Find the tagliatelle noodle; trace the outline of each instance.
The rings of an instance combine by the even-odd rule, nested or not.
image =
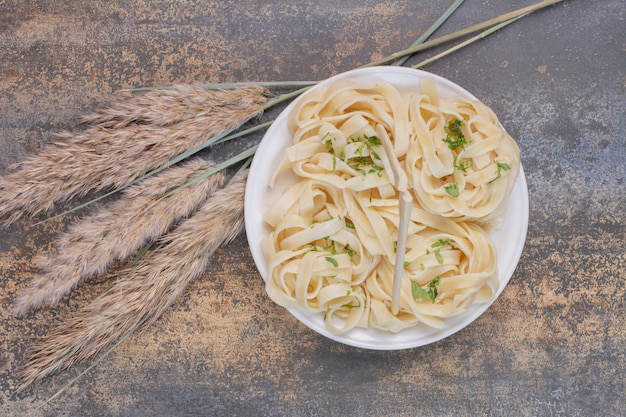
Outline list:
[[[326,121],[335,125],[340,125],[342,121],[357,114],[361,114],[370,120],[373,124],[380,123],[393,133],[390,134],[394,139],[394,148],[398,156],[406,153],[409,145],[409,124],[405,101],[394,87],[385,82],[363,84],[348,80],[342,80],[327,88],[322,88],[303,95],[288,117],[288,128],[294,136],[294,143],[298,143],[303,139],[302,134],[311,132],[311,126],[322,121]],[[363,94],[366,90],[367,94]]]
[[[344,333],[356,327],[367,327],[396,332],[420,324],[442,328],[446,318],[463,313],[473,304],[489,301],[498,289],[495,251],[487,233],[482,227],[466,220],[488,219],[501,204],[502,194],[507,194],[519,169],[515,142],[509,143],[492,113],[483,105],[466,100],[444,100],[439,97],[433,84],[425,83],[420,90],[403,97],[393,86],[385,82],[362,84],[343,81],[302,95],[289,115],[288,125],[294,140],[271,182],[285,170],[291,170],[298,178],[266,212],[263,218],[272,229],[261,245],[270,267],[266,288],[271,299],[284,307],[301,307],[324,314],[325,328],[334,333]],[[389,159],[375,133],[375,125],[383,125],[394,144],[394,150],[407,172],[415,198],[411,214],[399,313],[395,316],[390,310],[399,215],[398,196],[390,181]],[[469,144],[460,150],[451,150],[442,139],[446,137],[445,125],[454,118],[463,118]],[[458,181],[460,203],[441,192],[445,181]],[[459,157],[471,160],[472,166],[460,175],[454,168]],[[431,290],[436,282],[436,295],[430,299],[415,295]],[[497,171],[493,159],[508,165],[509,169]],[[501,177],[493,181],[498,171]]]
[[[430,94],[412,94],[409,100],[409,110],[413,131],[410,149],[418,149],[407,154],[407,168],[409,180],[417,199],[426,210],[443,216],[486,223],[501,214],[501,210],[519,173],[519,150],[516,143],[501,126],[493,111],[479,101],[460,98],[443,99],[438,96],[432,79],[422,79],[422,88]],[[464,122],[460,129],[467,143],[453,150],[440,138],[447,138],[445,127],[456,119]],[[454,184],[458,189],[458,196],[449,195],[445,187]],[[498,167],[498,163],[510,167],[506,171]]]
[[[463,313],[473,302],[484,302],[492,298],[498,288],[497,274],[495,259],[495,251],[486,232],[478,225],[437,218],[419,209],[414,208],[411,219],[419,219],[427,226],[418,233],[409,236],[405,258],[407,277],[402,284],[401,306],[405,316],[412,315],[418,320],[434,327],[441,327],[444,323],[439,319]],[[370,278],[366,283],[373,299],[386,301],[388,315],[392,314],[389,305],[392,292],[392,266],[389,258],[385,258],[386,267],[378,270],[379,274]],[[413,299],[411,292],[412,281],[424,286],[438,276],[440,280],[436,304]],[[433,243],[449,241],[453,245],[444,245],[436,249],[432,247]],[[411,324],[417,320],[408,320]],[[371,327],[378,327],[375,322]]]

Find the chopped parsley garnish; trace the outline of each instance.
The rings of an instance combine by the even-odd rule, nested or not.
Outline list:
[[[360,308],[361,306],[360,302],[357,298],[358,303],[357,305],[347,304],[340,305],[342,306],[341,307],[353,309],[351,308]]]
[[[384,167],[376,165],[374,162],[375,159],[380,160],[380,156],[373,150],[373,147],[382,146],[381,140],[376,136],[363,135],[359,137],[355,137],[349,138],[348,143],[357,144],[354,155],[348,158],[344,149],[336,149],[333,145],[332,138],[328,138],[328,133],[321,139],[329,153],[333,155],[333,172],[337,168],[337,158],[342,161],[347,163],[350,167],[364,176],[373,173],[380,177],[383,175]]]
[[[331,252],[332,255],[336,255],[338,253],[336,248],[335,241],[326,237],[324,239],[326,242],[326,246],[324,246],[322,250]]]
[[[360,308],[361,306],[360,301],[361,300],[357,299],[357,305],[349,304],[345,304],[341,305],[341,307],[348,308]],[[346,292],[346,296],[350,296],[353,292],[353,290],[352,289],[348,289]]]
[[[439,239],[439,240],[431,245],[432,248],[447,246],[448,246],[453,249],[454,247],[455,249],[454,243],[456,242],[452,239]]]
[[[437,287],[440,281],[440,277],[438,274],[434,279],[427,284],[427,289],[423,288],[416,282],[412,282],[412,295],[414,299],[420,298],[424,300],[429,300],[434,302],[438,294]]]
[[[327,149],[330,154],[335,155],[335,150],[331,139],[326,139],[324,142]],[[327,136],[326,134],[325,138]]]
[[[467,169],[471,166],[471,161],[466,160],[462,160],[460,161],[455,157],[454,161],[453,163],[455,168],[464,173],[467,173]]]
[[[335,267],[337,267],[339,266],[337,260],[333,259],[335,258],[330,257],[326,256],[328,257],[325,257],[325,260],[330,263]]]
[[[444,260],[442,254],[441,256],[440,250],[435,250],[434,253],[437,260],[437,261],[440,265],[443,264]]]
[[[460,147],[460,148],[464,149],[464,146],[468,143],[463,133],[460,128],[465,124],[464,121],[457,118],[452,121],[447,122],[444,127],[447,137],[443,141],[448,144],[449,149],[454,150]]]
[[[382,142],[381,141],[377,136],[373,136],[363,135],[363,140],[359,140],[359,139],[352,141],[362,141],[369,148],[376,146],[382,146]]]
[[[352,248],[349,244],[347,244],[344,246],[344,250],[345,248],[347,254],[351,257],[357,254],[357,251]]]
[[[445,189],[446,193],[453,197],[458,197],[459,195],[459,189],[457,184],[456,183],[452,183],[444,186],[444,191]]]
[[[501,178],[502,173],[501,172],[502,170],[506,171],[510,170],[510,166],[508,164],[499,162],[497,160],[493,160],[497,167],[497,170],[496,177],[490,181],[490,183],[500,178]]]

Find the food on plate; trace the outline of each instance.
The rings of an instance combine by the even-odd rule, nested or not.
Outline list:
[[[357,327],[397,332],[420,323],[439,328],[444,326],[446,318],[461,314],[474,304],[491,301],[498,289],[496,253],[488,232],[503,214],[506,202],[520,169],[519,151],[516,143],[504,130],[491,110],[479,101],[458,97],[442,99],[432,78],[424,78],[411,91],[399,90],[386,81],[358,82],[344,79],[302,95],[288,115],[288,129],[294,140],[270,181],[270,187],[279,176],[292,172],[297,178],[263,216],[271,231],[262,244],[269,266],[266,289],[273,301],[284,307],[300,307],[323,314],[326,328],[332,333],[341,334]],[[391,139],[395,154],[406,174],[413,199],[404,264],[399,313],[391,314],[391,299],[399,216],[398,192],[395,188],[390,163],[375,129],[382,127]]]

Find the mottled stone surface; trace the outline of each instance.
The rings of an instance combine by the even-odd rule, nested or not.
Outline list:
[[[626,416],[625,370],[626,178],[626,7],[622,0],[570,1],[527,17],[500,32],[424,68],[459,83],[493,108],[520,146],[530,194],[530,225],[520,265],[499,299],[472,326],[427,347],[391,352],[367,351],[337,344],[307,329],[268,299],[243,236],[217,252],[211,267],[156,324],[130,338],[58,398],[45,402],[88,364],[53,375],[16,394],[17,373],[31,343],[102,291],[104,280],[83,284],[58,307],[39,310],[21,319],[11,315],[11,303],[34,271],[32,257],[51,248],[53,240],[78,214],[35,226],[28,218],[0,232],[0,416],[248,416],[336,415],[451,416],[474,415],[519,416]],[[379,1],[311,2],[231,1],[74,1],[0,1],[0,172],[53,140],[55,132],[76,129],[79,116],[97,108],[121,88],[195,82],[322,79],[408,46],[447,6],[449,2]],[[533,1],[467,0],[436,36],[514,9]],[[215,154],[235,152],[230,147]]]

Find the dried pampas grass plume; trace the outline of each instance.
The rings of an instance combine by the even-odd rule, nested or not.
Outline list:
[[[75,363],[92,357],[113,344],[138,325],[145,327],[152,323],[180,296],[190,281],[199,277],[204,273],[214,252],[223,244],[229,242],[243,230],[243,201],[247,170],[237,175],[225,188],[216,192],[195,212],[161,240],[162,246],[119,279],[112,287],[42,339],[33,348],[28,362],[22,373],[21,391],[35,381],[58,370],[68,368]]]
[[[264,94],[264,90],[260,87],[248,86],[241,87],[239,94],[233,94],[233,90],[217,89],[205,89],[190,85],[177,85],[170,88],[149,90],[139,94],[128,91],[122,91],[117,99],[104,108],[98,110],[94,113],[82,116],[80,122],[86,124],[96,124],[102,127],[111,128],[121,128],[134,123],[139,124],[150,124],[158,126],[165,126],[191,119],[210,116],[220,107],[229,106],[236,106],[242,104],[242,93],[248,94],[252,97]]]
[[[58,135],[62,140],[49,146],[38,154],[30,157],[12,167],[12,172],[0,179],[0,218],[6,226],[26,214],[34,215],[51,210],[55,203],[67,201],[76,196],[83,196],[88,192],[126,186],[138,177],[164,165],[171,159],[205,143],[209,139],[239,126],[248,120],[262,113],[266,90],[261,86],[250,85],[227,90],[209,90],[188,86],[179,86],[167,91],[169,103],[177,103],[171,106],[160,104],[156,93],[152,96],[148,93],[127,103],[121,101],[91,116],[84,117],[85,121],[96,124],[78,133],[65,132]]]
[[[36,308],[44,304],[55,304],[85,278],[102,275],[115,262],[129,258],[149,242],[157,239],[167,232],[177,222],[191,213],[199,206],[218,188],[223,185],[224,173],[220,172],[184,187],[182,186],[209,170],[214,164],[199,158],[196,158],[148,178],[126,189],[119,199],[71,226],[67,232],[60,236],[56,243],[57,251],[37,259],[38,266],[42,271],[22,293],[14,304],[14,312],[19,315],[25,314],[29,309]],[[168,191],[182,187],[175,192],[168,195]]]

